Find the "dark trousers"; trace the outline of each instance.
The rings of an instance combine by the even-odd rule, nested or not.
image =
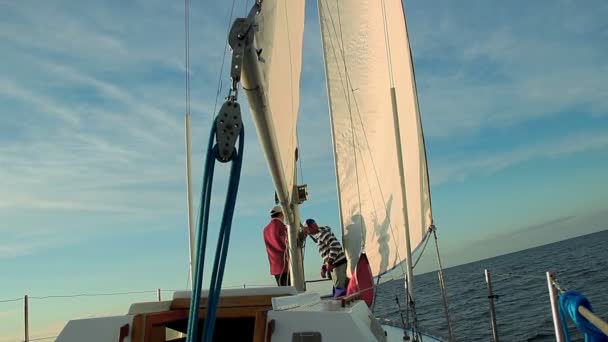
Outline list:
[[[290,281],[289,272],[286,272],[281,274],[275,275],[275,279],[277,283],[277,286],[290,286]]]

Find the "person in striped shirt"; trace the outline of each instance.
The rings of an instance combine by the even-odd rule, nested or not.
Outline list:
[[[317,243],[320,255],[323,260],[323,265],[321,271],[321,275],[324,279],[327,275],[332,279],[334,286],[334,298],[345,292],[349,281],[346,274],[347,260],[343,250],[342,246],[336,237],[331,231],[330,227],[325,226],[319,227],[313,218],[306,220],[306,233]]]

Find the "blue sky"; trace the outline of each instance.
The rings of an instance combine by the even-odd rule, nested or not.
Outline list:
[[[0,218],[0,275],[3,299],[24,296],[185,288],[187,275],[187,243],[183,124],[184,112],[184,62],[183,3],[172,1],[110,1],[84,5],[76,1],[0,1]],[[427,145],[434,210],[445,264],[454,265],[607,228],[608,208],[608,86],[605,81],[608,76],[608,4],[604,1],[503,2],[473,1],[405,1]],[[303,206],[303,214],[338,229],[337,202],[316,2],[308,1],[299,128],[303,179],[309,186],[311,200]],[[273,197],[272,184],[247,111],[245,161],[224,284],[271,284],[261,234]],[[230,9],[230,2],[193,2],[191,24],[192,100],[195,189],[200,187],[202,158],[214,106]],[[139,295],[95,298],[31,300],[32,337],[53,336],[69,318],[125,312],[129,301],[155,299],[153,292]],[[21,302],[0,303],[0,341],[13,341],[21,337]],[[318,277],[319,259],[311,242],[306,251],[306,272],[311,279]],[[227,168],[219,167],[213,202],[217,209],[223,197]],[[245,14],[246,1],[236,0],[234,15]],[[435,257],[428,255],[419,272],[432,269]],[[229,75],[224,65],[220,103],[225,93]],[[210,232],[213,251],[217,229]],[[211,218],[214,229],[220,217]]]

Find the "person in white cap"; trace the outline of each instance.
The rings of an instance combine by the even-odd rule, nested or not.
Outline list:
[[[271,220],[263,230],[263,234],[269,261],[270,270],[270,274],[274,276],[278,286],[290,286],[289,267],[287,247],[287,241],[288,237],[287,232],[287,228],[283,222],[284,216],[281,206],[275,205],[270,211]]]

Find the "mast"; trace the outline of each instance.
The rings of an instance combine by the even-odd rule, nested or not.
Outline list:
[[[410,297],[411,301],[414,301],[414,296],[413,292],[414,287],[412,259],[409,225],[409,220],[407,208],[407,201],[405,179],[405,175],[402,156],[401,137],[399,121],[395,88],[391,86],[391,99],[392,103],[393,117],[397,155],[401,187],[401,191],[403,207],[403,213],[405,229],[406,253],[407,276],[406,287]]]
[[[281,160],[280,151],[278,147],[274,124],[272,118],[266,91],[264,87],[264,80],[253,30],[249,29],[245,38],[233,37],[240,40],[234,44],[245,43],[240,57],[238,52],[233,52],[233,58],[242,58],[243,62],[241,71],[243,88],[247,95],[258,137],[261,143],[272,178],[279,203],[283,209],[288,227],[288,242],[291,284],[299,291],[305,291],[302,251],[298,246],[298,232],[300,223],[297,217],[299,212],[297,208],[299,201],[293,199],[297,194],[297,185],[292,190],[293,197],[289,198],[290,192],[288,188]],[[252,27],[255,20],[255,12],[259,11],[260,4],[256,2],[246,21],[239,24]],[[235,25],[239,25],[238,20]]]
[[[192,288],[194,288],[194,283],[193,279],[195,259],[195,239],[196,237],[194,225],[195,223],[193,207],[192,188],[191,157],[190,112],[190,40],[190,0],[185,0],[184,4],[185,24],[185,54],[186,58],[185,62],[186,70],[186,96],[185,100],[186,104],[185,127],[186,162],[186,169],[188,217],[189,260],[189,279],[191,282]]]
[[[194,224],[195,222],[193,209],[192,186],[191,163],[191,155],[190,120],[190,114],[187,112],[185,119],[185,132],[186,154],[187,191],[188,219],[189,257],[189,278],[191,281],[193,274],[193,269],[195,261],[195,236]]]
[[[405,13],[404,4],[400,2],[405,30],[407,48],[409,56],[409,60],[411,73],[411,88],[413,92],[413,97],[415,104],[415,114],[416,122],[419,128],[422,142],[425,163],[427,163],[426,146],[424,139],[424,135],[420,115],[420,111],[418,98],[414,64],[409,35],[409,31],[407,27],[407,18]],[[411,260],[411,249],[409,229],[409,225],[407,219],[407,203],[404,199],[404,215],[406,215],[406,242],[407,264],[407,272],[409,280],[410,294],[412,301],[414,300],[413,293],[413,285],[414,281],[413,274],[413,268]],[[428,193],[430,224],[429,229],[434,229],[432,210],[428,169],[428,165],[425,169],[425,179]],[[393,107],[396,111],[396,98],[394,88],[391,91],[391,95],[393,103]],[[400,167],[400,172],[403,172],[402,162],[401,155],[399,159]],[[441,271],[441,262],[439,258],[439,249],[437,253],[440,269]],[[401,179],[402,185],[405,180],[402,173]],[[398,152],[401,153],[401,145],[399,143]],[[405,199],[405,185],[403,185],[403,193]],[[448,324],[450,324],[449,315],[448,316]],[[400,139],[400,134],[395,138]],[[434,239],[437,239],[436,234]],[[398,126],[396,126],[398,132]]]
[[[414,283],[411,246],[410,235],[410,226],[408,212],[407,197],[402,147],[401,134],[399,119],[397,100],[394,81],[390,46],[389,33],[386,12],[386,3],[382,0],[382,13],[384,24],[384,31],[390,83],[390,92],[393,116],[393,122],[395,137],[396,151],[398,164],[400,183],[401,196],[403,207],[402,209],[404,222],[406,249],[406,271],[407,275],[405,285],[412,302],[414,301]],[[407,43],[409,50],[409,39]],[[405,22],[405,14],[404,16],[404,24]],[[406,27],[406,35],[407,33],[407,25]]]

